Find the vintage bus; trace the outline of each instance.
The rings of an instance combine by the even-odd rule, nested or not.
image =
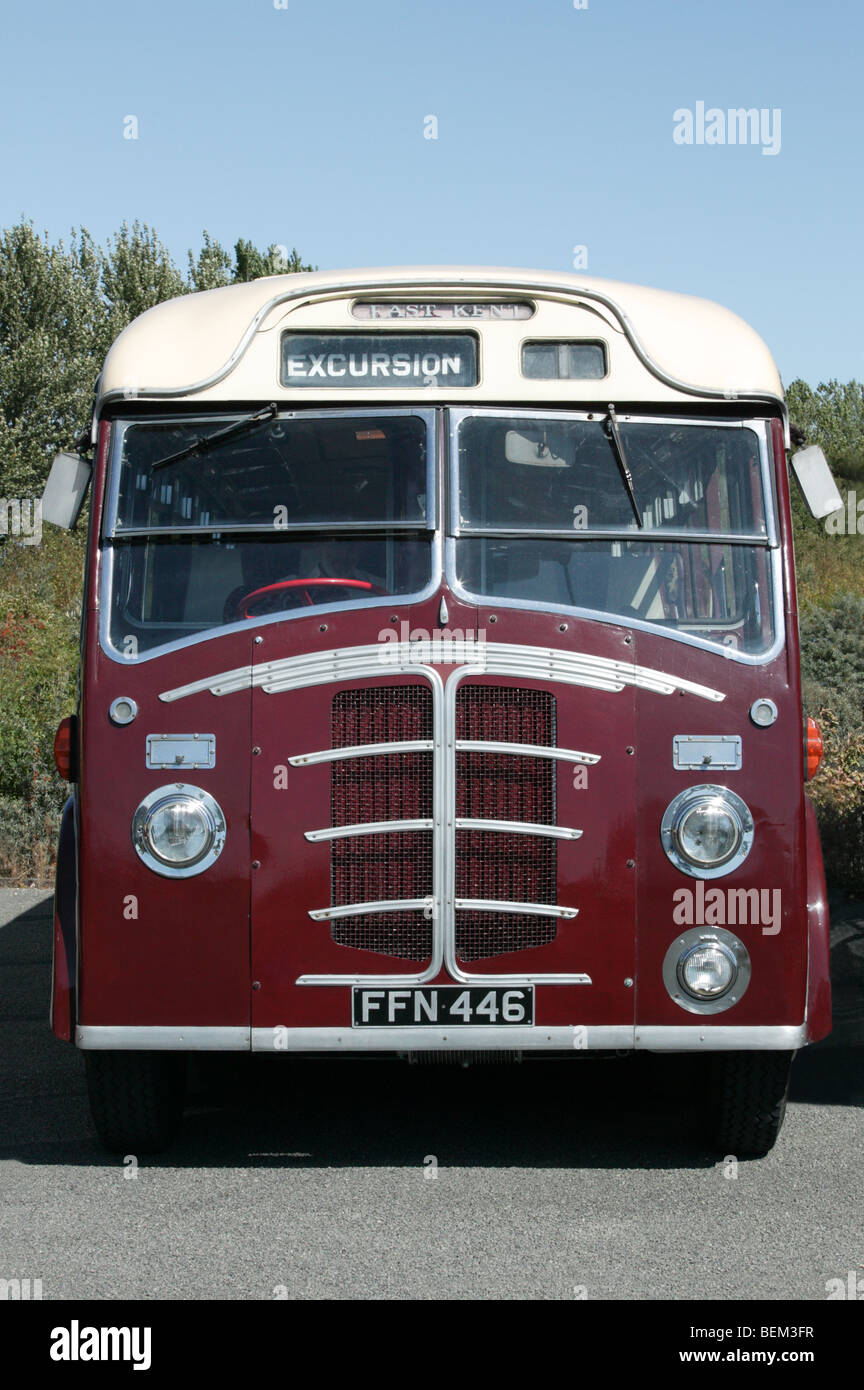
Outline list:
[[[696,298],[563,273],[443,267],[284,275],[178,298],[143,313],[111,347],[96,391],[91,462],[71,453],[57,458],[42,503],[45,519],[74,525],[92,474],[79,710],[57,731],[57,765],[72,784],[58,845],[52,1031],[84,1051],[93,1121],[110,1150],[138,1153],[165,1147],[181,1119],[188,1054],[221,1050],[479,1062],[651,1052],[701,1052],[707,1132],[721,1154],[765,1154],[780,1131],[794,1052],[830,1031],[828,923],[820,843],[804,784],[822,753],[818,731],[802,714],[787,458],[789,431],[779,375],[762,340],[734,313]],[[823,459],[807,449],[797,472],[815,513],[839,505]]]

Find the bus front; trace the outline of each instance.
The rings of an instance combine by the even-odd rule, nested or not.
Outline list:
[[[723,1151],[765,1153],[779,1132],[793,1053],[830,1028],[824,878],[805,776],[783,408],[773,363],[750,329],[714,305],[568,277],[441,271],[280,277],[154,309],[121,337],[106,367],[97,431],[80,723],[79,778],[61,846],[59,908],[55,947],[55,1030],[86,1051],[93,1114],[105,1143],[129,1151],[164,1145],[180,1113],[185,1053],[203,1050],[525,1059],[638,1049],[705,1052],[710,1119]],[[123,392],[123,375],[161,371],[165,384]]]

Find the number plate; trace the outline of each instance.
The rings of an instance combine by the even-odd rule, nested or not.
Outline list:
[[[430,986],[410,988],[353,988],[353,1027],[442,1026],[533,1025],[533,987],[507,988]]]

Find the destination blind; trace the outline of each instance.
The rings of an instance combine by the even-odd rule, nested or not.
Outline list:
[[[281,383],[286,386],[390,389],[418,386],[473,386],[477,384],[477,341],[472,334],[326,334],[284,333],[281,344]]]

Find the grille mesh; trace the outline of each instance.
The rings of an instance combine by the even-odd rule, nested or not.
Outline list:
[[[334,907],[379,900],[428,897],[432,891],[432,831],[411,831],[350,837],[331,841],[331,900]],[[333,762],[331,778],[331,813],[333,826],[392,820],[427,818],[432,814],[432,753],[402,753]],[[368,691],[338,691],[332,705],[331,739],[333,748],[432,738],[432,695],[427,686],[393,686]],[[431,957],[433,924],[418,910],[403,912],[377,913],[331,921],[331,937],[336,944],[418,962]]]
[[[456,891],[458,897],[550,904],[556,901],[557,875],[557,845],[553,839],[520,834],[461,830],[456,835]],[[476,752],[457,753],[457,816],[543,824],[555,824],[555,765],[551,759]],[[555,699],[548,692],[488,686],[463,686],[457,695],[456,738],[554,746],[556,739]],[[557,936],[556,920],[516,914],[460,911],[456,913],[457,957],[466,962],[550,944]]]

